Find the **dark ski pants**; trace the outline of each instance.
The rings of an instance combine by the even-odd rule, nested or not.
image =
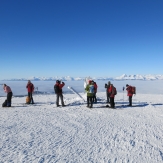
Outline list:
[[[30,99],[30,103],[31,101],[33,105],[34,103],[32,93],[33,92],[28,92],[28,96]]]
[[[106,92],[107,99],[107,103],[110,103],[110,93]]]
[[[87,107],[91,107],[92,109],[93,105],[93,96],[87,96]]]
[[[61,94],[56,94],[56,105],[59,106],[59,98],[60,98],[62,106],[64,106],[63,95]]]
[[[114,97],[110,97],[110,104],[111,108],[114,108],[115,106]]]
[[[129,96],[129,106],[132,106],[132,96]]]
[[[96,93],[94,93],[93,98],[93,102],[97,103],[95,102],[97,102]]]
[[[10,107],[11,107],[11,101],[13,93],[12,92],[8,92],[10,93],[7,93],[7,106]]]

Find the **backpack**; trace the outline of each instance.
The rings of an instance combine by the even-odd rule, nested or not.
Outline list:
[[[90,85],[89,88],[89,93],[95,93],[95,89],[93,85]]]
[[[135,94],[136,94],[136,87],[134,86],[132,86],[132,93]]]
[[[30,104],[31,100],[30,97],[27,96],[26,99],[26,104]]]
[[[55,93],[56,94],[60,92],[59,85],[54,85],[54,89]]]
[[[112,92],[115,96],[117,93],[117,91],[115,87],[114,86]]]
[[[2,105],[2,107],[7,107],[7,100],[5,100],[5,101]]]

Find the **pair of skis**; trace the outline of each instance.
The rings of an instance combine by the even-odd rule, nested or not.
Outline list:
[[[77,95],[85,102],[86,102],[82,96],[73,88],[69,86],[68,85],[68,89],[72,91],[73,93]],[[86,77],[84,81],[84,90],[89,82],[89,80],[93,80],[92,79],[91,77]]]
[[[85,102],[84,98],[73,88],[69,86],[68,85],[68,89],[72,91],[73,93],[77,95]]]

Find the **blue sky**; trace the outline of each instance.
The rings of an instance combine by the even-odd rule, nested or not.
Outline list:
[[[87,76],[98,77],[112,77],[119,76],[123,74],[162,74],[163,66],[163,0],[47,0],[1,0],[0,7],[0,54],[1,58],[0,69],[0,79],[18,78],[36,76],[43,76],[47,77],[62,76],[83,77]]]

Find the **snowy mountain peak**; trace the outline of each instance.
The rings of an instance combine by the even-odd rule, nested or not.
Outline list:
[[[111,77],[94,77],[91,79],[96,80],[163,80],[163,75],[150,75],[152,74],[144,75],[136,74],[138,75],[132,75],[122,74],[121,76],[113,78]],[[80,81],[85,79],[85,77],[76,77],[76,78],[69,76],[61,77],[55,76],[57,77],[37,77],[33,76],[33,77],[26,78],[12,79],[5,79],[2,81],[6,80],[11,81],[25,81],[29,80],[36,81],[54,81],[60,79],[58,80],[67,81]]]
[[[126,76],[128,75],[124,74],[120,76],[121,78],[128,77]]]

